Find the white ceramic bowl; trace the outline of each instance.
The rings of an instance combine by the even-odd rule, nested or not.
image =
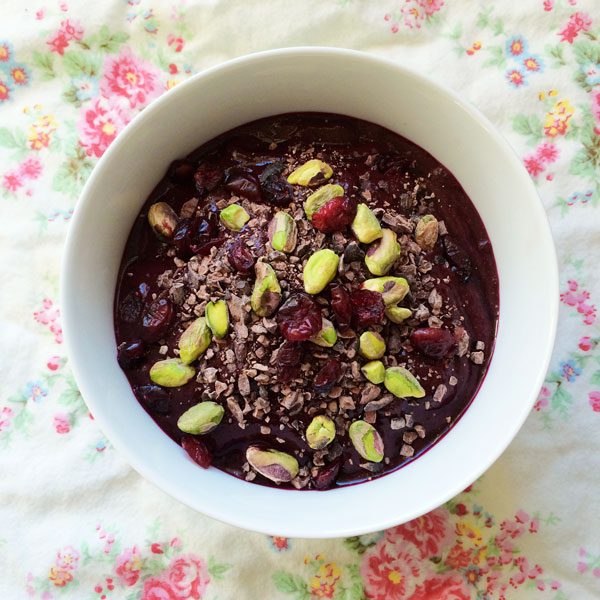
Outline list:
[[[251,530],[287,536],[324,538],[355,535],[382,529],[420,516],[466,488],[498,458],[519,430],[537,394],[549,361],[556,328],[558,291],[555,253],[546,218],[531,180],[509,146],[482,115],[449,90],[394,63],[354,51],[329,48],[291,48],[244,56],[199,74],[162,96],[132,121],[97,164],[82,193],[69,229],[62,275],[62,300],[65,335],[72,368],[86,403],[109,439],[139,473],[179,500],[216,519]],[[257,118],[294,111],[319,111],[345,114],[364,119],[396,131],[429,151],[456,176],[480,212],[493,245],[500,281],[500,319],[495,351],[488,373],[474,402],[450,432],[424,455],[402,469],[368,483],[325,492],[300,492],[274,489],[241,481],[216,469],[201,470],[158,427],[138,403],[116,361],[113,302],[117,274],[124,245],[139,209],[169,163],[220,133]]]

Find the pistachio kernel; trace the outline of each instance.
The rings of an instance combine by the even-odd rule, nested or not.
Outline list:
[[[406,398],[410,397],[421,398],[425,396],[425,392],[418,380],[406,369],[402,367],[390,367],[386,369],[384,383],[387,390],[394,395],[400,398]]]
[[[388,306],[385,310],[385,314],[390,321],[397,324],[401,323],[412,316],[412,310],[403,307],[393,306]]]
[[[205,401],[195,405],[184,412],[177,421],[177,425],[180,430],[187,433],[195,435],[202,435],[208,433],[217,427],[220,423],[224,415],[224,409],[221,405],[211,401]]]
[[[359,351],[362,356],[370,360],[380,359],[385,354],[386,346],[384,339],[379,333],[371,331],[367,331],[362,333],[359,339]]]
[[[361,371],[366,378],[373,384],[379,384],[383,383],[385,376],[385,367],[383,363],[379,360],[373,360],[361,366]]]
[[[382,229],[382,237],[380,241],[370,246],[365,257],[365,264],[371,273],[378,276],[383,276],[389,271],[400,256],[401,250],[400,246],[398,242],[396,233],[389,229]]]
[[[264,449],[254,446],[249,446],[246,452],[246,459],[250,465],[254,470],[268,479],[276,483],[288,483],[297,476],[299,469],[298,461],[292,456],[283,452],[271,449]]]
[[[362,243],[370,243],[382,237],[382,228],[376,216],[366,204],[362,203],[358,205],[356,215],[351,225],[351,228],[358,241]]]
[[[361,420],[357,420],[350,425],[349,434],[352,444],[361,457],[368,461],[377,463],[382,461],[384,457],[384,446],[382,438],[375,428],[370,424]]]
[[[318,159],[312,159],[298,167],[287,177],[287,182],[291,184],[296,184],[304,186],[309,186],[318,185],[326,181],[332,176],[333,172],[332,168],[326,163]]]
[[[335,278],[339,263],[339,256],[329,249],[322,249],[312,254],[309,258],[303,270],[303,279],[305,291],[310,294],[318,294]]]
[[[334,326],[332,322],[327,319],[323,317],[322,320],[322,326],[319,332],[309,340],[312,342],[320,346],[325,347],[332,347],[337,341],[337,333]]]
[[[185,364],[189,364],[197,359],[210,345],[212,338],[211,332],[204,317],[200,317],[192,322],[185,330],[180,337],[179,342],[180,359]]]
[[[216,339],[223,339],[227,334],[229,326],[229,313],[227,303],[223,300],[219,300],[215,302],[208,302],[205,309],[205,315],[207,324]]]
[[[225,227],[233,231],[240,231],[250,219],[250,217],[245,209],[241,205],[235,204],[231,204],[220,211],[220,221]]]
[[[322,449],[333,441],[336,433],[335,429],[335,425],[332,419],[324,415],[318,415],[313,418],[306,430],[306,437],[308,445],[313,449],[318,450]]]
[[[403,300],[410,290],[409,285],[406,279],[401,277],[386,276],[366,280],[361,285],[362,288],[381,293],[385,306],[394,305]]]
[[[295,249],[297,241],[297,226],[295,221],[291,215],[282,211],[278,211],[274,216],[270,222],[268,228],[268,235],[272,248],[280,252],[291,253]]]
[[[192,366],[187,365],[178,358],[172,358],[156,362],[151,368],[149,374],[151,381],[163,387],[179,387],[184,385],[195,376],[195,370]]]
[[[274,313],[281,300],[281,289],[275,272],[269,264],[262,261],[258,261],[255,266],[256,279],[251,297],[251,308],[258,316],[267,317]]]
[[[147,217],[150,225],[156,234],[161,238],[168,239],[172,237],[177,226],[178,220],[176,213],[166,202],[158,202],[150,206]]]
[[[431,251],[434,247],[437,241],[439,233],[439,225],[435,216],[428,214],[421,217],[416,226],[415,231],[415,239],[418,245],[425,251]]]
[[[344,196],[344,189],[339,184],[328,184],[321,187],[309,196],[304,203],[303,207],[306,215],[309,220],[312,220],[312,216],[316,212],[331,200],[335,198]]]

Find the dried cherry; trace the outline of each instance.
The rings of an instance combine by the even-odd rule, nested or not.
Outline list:
[[[342,457],[339,457],[327,465],[321,468],[313,478],[313,486],[317,489],[322,490],[331,488],[334,484],[338,476],[342,461]]]
[[[132,368],[139,364],[144,357],[147,351],[146,344],[140,339],[136,339],[122,342],[118,347],[117,352],[117,360],[122,369],[127,369]]]
[[[157,385],[144,385],[134,387],[134,392],[137,398],[140,399],[145,406],[152,411],[159,414],[168,414],[170,411],[170,397],[167,391],[163,388]]]
[[[385,306],[382,297],[379,292],[363,289],[356,289],[351,294],[352,316],[353,325],[358,328],[366,327],[383,322]]]
[[[119,304],[119,316],[121,320],[127,323],[135,323],[140,317],[143,306],[143,301],[138,292],[130,291]]]
[[[356,214],[357,207],[357,203],[355,199],[346,197],[338,197],[332,199],[312,215],[311,222],[315,228],[324,233],[330,233],[342,231],[352,222]]]
[[[190,436],[184,436],[181,441],[181,444],[183,448],[192,459],[200,466],[204,468],[209,468],[212,462],[212,454],[206,444],[200,439]]]
[[[442,328],[425,327],[414,330],[410,337],[410,341],[413,347],[427,357],[437,360],[441,360],[447,357],[454,349],[456,345],[456,341],[453,335],[449,330]]]
[[[298,365],[301,363],[304,353],[304,344],[300,342],[295,342],[285,341],[279,348],[277,356],[277,367],[293,367]]]
[[[174,316],[175,311],[172,302],[166,298],[158,298],[146,306],[142,318],[142,338],[148,342],[155,342],[165,335]]]
[[[257,177],[253,174],[251,170],[243,167],[231,167],[226,173],[225,185],[226,189],[255,202],[259,202],[262,200],[260,183]]]
[[[243,273],[248,273],[253,267],[256,260],[241,238],[237,237],[230,247],[229,247],[227,256],[229,264],[237,271]]]
[[[344,326],[349,325],[352,319],[352,307],[350,294],[348,292],[345,287],[340,284],[333,284],[330,289],[330,300],[331,308],[336,318],[338,324]]]
[[[289,341],[295,342],[308,340],[320,331],[322,324],[322,315],[319,307],[308,295],[301,293],[296,293],[288,298],[280,308],[277,315],[277,322],[281,333],[284,338]]]
[[[342,375],[342,366],[340,361],[335,358],[330,358],[317,374],[314,380],[314,390],[319,394],[326,394],[338,383]]]
[[[201,195],[203,195],[214,190],[221,182],[224,175],[222,170],[216,166],[209,163],[202,163],[197,169],[194,175],[194,177],[196,188]]]

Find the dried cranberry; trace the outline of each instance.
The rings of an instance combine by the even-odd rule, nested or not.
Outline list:
[[[293,199],[293,187],[280,177],[285,165],[278,161],[266,167],[260,175],[259,179],[261,186],[263,198],[267,202],[276,206],[287,206]]]
[[[174,307],[170,300],[163,298],[159,298],[147,305],[144,311],[142,322],[143,331],[142,338],[148,342],[153,342],[158,340],[165,335],[174,316]]]
[[[425,356],[437,360],[445,359],[455,347],[456,343],[454,336],[448,329],[427,327],[417,329],[412,332],[410,339],[412,346]]]
[[[363,289],[358,289],[351,292],[352,316],[353,323],[356,328],[361,328],[381,323],[384,317],[384,302],[380,293]]]
[[[183,183],[191,179],[194,173],[194,164],[185,159],[173,161],[169,167],[167,175],[173,181],[179,183]]]
[[[277,354],[277,367],[293,367],[299,365],[302,360],[304,352],[304,344],[300,342],[295,342],[285,341],[280,347]]]
[[[311,221],[314,227],[324,233],[330,233],[342,231],[352,222],[356,214],[357,204],[355,199],[346,197],[337,197],[328,202],[312,215]]]
[[[246,273],[250,271],[254,265],[255,259],[253,255],[242,240],[238,236],[229,248],[227,256],[229,262],[232,267],[239,272]]]
[[[212,462],[212,455],[206,444],[200,439],[190,436],[184,436],[181,441],[181,444],[183,448],[192,459],[200,466],[204,468],[209,468]]]
[[[135,387],[134,390],[136,397],[146,406],[152,411],[159,414],[168,414],[170,411],[170,397],[167,391],[162,387],[155,385],[145,385]]]
[[[303,341],[307,340],[316,335],[321,328],[322,322],[322,316],[319,306],[307,295],[300,292],[289,297],[279,310],[277,316],[277,321],[281,334],[286,340],[294,342]]]
[[[338,383],[342,375],[342,366],[339,360],[331,357],[324,365],[317,374],[314,380],[314,390],[319,394],[326,394]]]
[[[442,238],[442,243],[444,250],[444,252],[449,261],[455,268],[458,275],[463,282],[467,282],[471,276],[472,270],[472,261],[465,251],[459,246],[447,235]]]
[[[139,293],[132,291],[125,296],[119,305],[119,315],[121,320],[127,323],[135,323],[140,317],[143,305],[142,299],[139,294]]]
[[[338,324],[343,326],[350,324],[352,317],[352,307],[350,295],[344,286],[337,284],[333,284],[330,289],[331,306],[332,310],[335,315]]]
[[[147,348],[144,342],[139,339],[132,340],[123,342],[118,346],[117,359],[120,366],[124,369],[129,369],[139,364],[147,352]]]
[[[196,188],[201,195],[203,195],[215,189],[223,179],[223,171],[211,163],[204,163],[199,166],[194,175],[194,177]]]
[[[199,216],[194,219],[191,225],[191,229],[189,249],[193,254],[208,255],[212,247],[221,245],[226,239],[219,235],[218,214],[215,206],[211,206],[206,217]]]
[[[262,200],[261,193],[261,187],[258,178],[248,169],[240,167],[232,167],[227,171],[225,183],[226,189],[246,198],[252,201],[259,202]]]
[[[339,457],[326,466],[322,467],[313,478],[313,485],[315,489],[323,490],[331,488],[335,482],[338,476],[342,461],[341,457]]]

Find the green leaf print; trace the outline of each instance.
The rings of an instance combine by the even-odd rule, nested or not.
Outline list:
[[[513,130],[522,135],[526,136],[531,144],[537,143],[543,139],[542,131],[543,127],[542,121],[539,117],[532,115],[529,116],[521,114],[514,117],[512,125],[513,125]]]
[[[278,590],[287,594],[293,594],[296,600],[308,600],[310,596],[306,583],[302,579],[301,577],[290,574],[283,571],[279,571],[273,574],[273,580]]]
[[[129,39],[129,35],[123,32],[110,33],[107,26],[102,26],[97,36],[97,42],[100,49],[108,53],[113,53],[117,52],[120,45]]]
[[[77,196],[90,173],[93,167],[93,162],[87,156],[82,148],[78,145],[67,154],[67,159],[57,170],[52,183],[52,188],[57,191],[63,192],[73,197]]]
[[[593,374],[590,380],[590,383],[593,385],[600,385],[600,370],[599,370],[594,373]]]
[[[50,52],[45,52],[43,53],[35,51],[33,54],[33,65],[40,71],[41,79],[44,80],[50,80],[57,76],[54,70],[54,58]]]
[[[484,64],[486,66],[495,66],[501,68],[506,65],[506,60],[502,46],[493,46],[487,48],[487,53],[490,55],[487,59]]]
[[[21,159],[28,151],[27,140],[25,132],[17,129],[12,132],[7,128],[0,128],[0,146],[14,150],[12,154],[15,159]]]
[[[76,77],[84,74],[93,77],[99,74],[100,68],[100,62],[98,58],[92,56],[88,53],[74,51],[65,52],[63,59],[65,70],[70,77]]]
[[[225,574],[232,566],[231,564],[221,563],[215,562],[217,561],[211,555],[208,560],[208,569],[209,573],[213,578],[218,580],[223,579]]]
[[[552,57],[553,61],[552,67],[556,67],[564,66],[567,64],[564,58],[563,52],[565,47],[561,43],[551,46],[546,46],[545,50],[548,55]]]
[[[358,565],[354,564],[346,565],[350,586],[340,589],[336,596],[340,600],[365,600],[365,596],[363,584]]]

